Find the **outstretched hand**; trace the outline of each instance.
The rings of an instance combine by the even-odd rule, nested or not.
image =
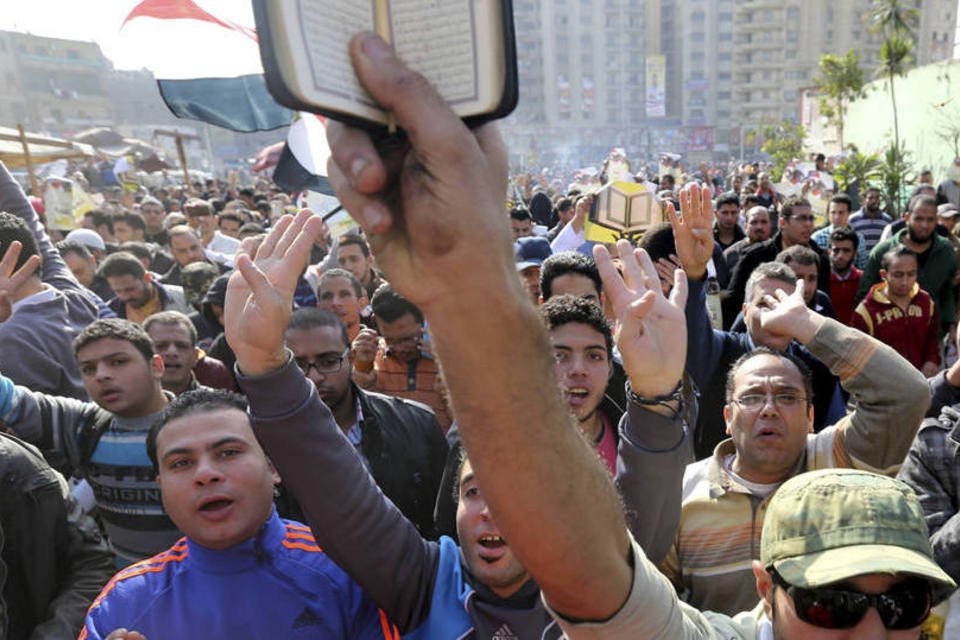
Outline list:
[[[367,132],[331,121],[326,129],[332,153],[328,165],[329,180],[342,204],[365,230],[378,263],[396,290],[427,313],[432,305],[463,304],[465,292],[483,292],[484,296],[496,295],[510,287],[510,295],[520,296],[512,251],[512,242],[504,204],[507,182],[506,149],[494,125],[488,123],[471,131],[449,108],[444,100],[421,75],[409,69],[396,57],[390,47],[374,34],[355,35],[350,44],[351,58],[361,84],[381,107],[392,113],[408,137],[401,141],[394,136],[376,146]]]
[[[0,322],[6,321],[12,314],[12,299],[16,291],[31,277],[35,274],[42,262],[40,256],[35,255],[30,257],[19,269],[14,270],[22,250],[22,244],[18,241],[13,241],[0,262]]]
[[[255,243],[245,240],[238,254],[236,270],[228,282],[224,311],[226,339],[236,355],[238,368],[246,375],[260,375],[279,368],[285,364],[284,335],[292,310],[294,293],[300,275],[306,267],[312,245],[322,228],[322,220],[305,208],[294,217],[287,215],[281,218],[255,251],[255,257],[250,257]]]
[[[788,294],[782,289],[777,289],[773,295],[768,294],[764,296],[760,302],[759,309],[761,327],[772,334],[793,338],[806,345],[812,339],[824,321],[824,317],[808,308],[803,297],[803,280],[799,278],[793,293]]]
[[[687,343],[684,310],[687,294],[687,280],[683,271],[677,269],[674,274],[674,285],[669,299],[664,297],[656,269],[646,251],[633,249],[627,240],[617,242],[617,251],[623,265],[623,276],[618,272],[607,249],[599,244],[593,250],[606,297],[610,301],[616,317],[615,341],[621,353],[625,370],[634,392],[647,397],[665,395],[673,391],[682,376],[685,364]]]
[[[704,276],[707,264],[712,257],[714,242],[712,227],[714,220],[711,189],[707,187],[700,187],[696,184],[691,184],[681,190],[679,197],[681,212],[679,217],[671,202],[667,204],[667,214],[673,230],[678,257],[688,277],[698,280]]]

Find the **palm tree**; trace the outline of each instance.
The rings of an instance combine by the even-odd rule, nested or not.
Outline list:
[[[863,96],[863,88],[865,84],[864,72],[859,63],[859,55],[851,48],[845,55],[825,54],[821,56],[819,62],[820,76],[815,79],[815,85],[821,94],[821,112],[837,127],[841,152],[844,148],[844,120],[848,103]]]
[[[912,34],[917,25],[919,15],[917,9],[902,4],[902,0],[874,0],[872,9],[869,14],[869,19],[872,30],[889,36],[896,33],[907,33]]]
[[[904,0],[873,0],[873,7],[868,15],[872,31],[882,34],[883,38],[880,52],[881,64],[877,71],[878,74],[887,78],[892,101],[894,121],[894,149],[900,150],[898,114],[896,104],[894,78],[904,75],[911,61],[911,54],[915,41],[915,32],[919,15],[916,8],[905,5]]]
[[[895,77],[904,76],[911,61],[911,54],[913,47],[913,41],[906,35],[899,33],[892,33],[882,42],[880,51],[881,63],[877,71],[878,75],[885,76],[888,80],[893,110],[894,122],[894,149],[900,149],[898,117],[894,81]]]

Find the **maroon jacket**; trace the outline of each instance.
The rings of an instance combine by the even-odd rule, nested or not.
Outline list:
[[[893,348],[920,370],[925,362],[940,363],[938,336],[939,318],[932,298],[915,283],[911,299],[906,308],[900,308],[887,297],[885,281],[872,286],[869,293],[857,307],[853,316],[852,326],[871,335]]]

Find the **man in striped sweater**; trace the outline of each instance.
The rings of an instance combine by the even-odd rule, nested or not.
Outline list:
[[[741,357],[731,368],[727,383],[724,416],[730,438],[717,446],[713,456],[686,467],[681,520],[674,546],[661,567],[684,598],[698,609],[732,614],[752,608],[756,603],[752,563],[759,555],[763,517],[770,499],[782,483],[801,472],[832,467],[858,468],[894,475],[907,453],[930,399],[920,373],[892,349],[869,336],[810,310],[804,303],[800,282],[791,295],[771,288],[759,312],[762,330],[786,341],[796,339],[829,368],[855,400],[856,410],[814,435],[811,374],[803,362],[787,353],[760,347]],[[682,222],[674,225],[680,259],[689,255],[695,239]]]
[[[880,240],[884,227],[892,221],[891,217],[882,211],[880,206],[881,198],[881,191],[875,187],[870,187],[865,191],[863,207],[849,217],[849,226],[855,230],[863,239],[864,249],[868,255]]]

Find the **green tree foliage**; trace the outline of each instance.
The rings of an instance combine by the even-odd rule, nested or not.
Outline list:
[[[779,182],[787,164],[803,156],[803,150],[806,133],[802,125],[794,123],[788,120],[784,120],[777,124],[764,125],[762,129],[762,136],[765,141],[761,150],[770,155],[774,164],[771,174],[771,179],[775,182]]]
[[[872,29],[883,36],[880,53],[881,63],[877,71],[878,75],[886,78],[893,108],[894,124],[894,136],[893,149],[900,150],[899,127],[895,88],[895,78],[904,76],[911,62],[915,39],[914,31],[918,23],[918,11],[901,0],[874,0],[869,19]]]
[[[910,159],[910,153],[904,148],[891,143],[884,150],[881,163],[878,170],[878,175],[888,212],[894,217],[899,217],[903,214],[904,208],[903,192],[906,185],[914,181],[913,170],[914,164]]]
[[[870,183],[878,177],[881,161],[878,154],[864,154],[854,149],[834,167],[833,176],[837,182],[839,191],[848,191],[855,189],[862,194]]]
[[[841,150],[844,148],[844,123],[847,107],[850,102],[864,96],[865,74],[860,65],[859,55],[851,48],[845,55],[825,54],[820,57],[819,66],[820,75],[813,81],[820,94],[820,112],[837,128]]]

